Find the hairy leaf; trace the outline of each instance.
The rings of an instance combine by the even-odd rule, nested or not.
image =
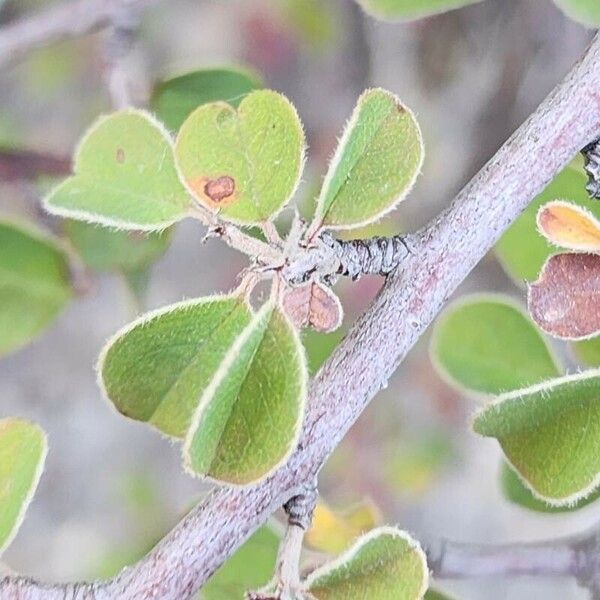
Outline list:
[[[587,179],[582,170],[569,166],[557,175],[547,187],[525,210],[502,237],[496,246],[495,251],[502,265],[509,275],[517,282],[532,281],[536,279],[544,263],[556,250],[546,239],[539,235],[536,224],[537,214],[541,206],[558,198],[567,198],[581,207],[590,211],[596,218],[600,218],[600,203],[589,198],[585,189]]]
[[[554,201],[541,206],[537,216],[537,221],[539,230],[549,242],[561,247],[577,251],[600,252],[600,222],[588,210],[571,203],[560,201]]]
[[[341,139],[328,170],[318,202],[312,231],[322,226],[329,229],[349,229],[359,227],[375,221],[394,208],[411,190],[421,169],[424,153],[422,136],[417,122],[411,111],[393,94],[381,89],[371,89],[362,94]]]
[[[248,484],[261,479],[284,461],[296,445],[302,420],[306,393],[307,376],[304,352],[297,333],[285,315],[269,302],[255,316],[251,322],[238,337],[223,359],[220,366],[202,395],[184,443],[184,461],[187,468],[194,474],[233,484]]]
[[[530,314],[539,327],[553,336],[565,339],[581,339],[600,334],[600,255],[592,254],[566,253],[552,256],[544,266],[538,280],[529,286],[528,297],[528,306]]]
[[[455,385],[473,391],[494,394],[526,386],[560,374],[556,361],[544,339],[524,312],[508,298],[501,296],[483,296],[477,295],[462,299],[449,306],[436,323],[431,342],[431,355],[435,365]]]
[[[322,502],[318,503],[315,510],[311,528],[306,532],[305,542],[316,550],[332,554],[337,554],[345,550],[359,536],[375,528],[381,519],[378,509],[369,501],[364,501],[344,511],[336,512]]]
[[[283,300],[284,309],[296,327],[310,327],[320,332],[328,333],[337,329],[341,324],[343,317],[343,310],[339,298],[328,286],[319,282],[311,282],[292,288],[285,293]]]
[[[358,0],[359,4],[363,7],[366,12],[380,19],[388,21],[405,21],[417,19],[438,13],[444,12],[478,2],[479,0]]]
[[[0,221],[0,356],[18,349],[44,330],[64,307],[72,296],[72,291],[69,279],[69,265],[66,255],[55,240],[30,227],[6,221]]]
[[[46,436],[39,426],[23,420],[14,418],[0,419],[0,553],[5,550],[14,537],[23,519],[26,510],[36,489],[42,472],[47,451],[47,445]]]
[[[531,387],[501,395],[477,414],[474,421],[474,430],[480,435],[497,438],[509,462],[536,497],[550,504],[559,506],[572,504],[592,493],[600,482],[600,370],[586,372],[554,379]]]
[[[257,588],[266,584],[272,576],[275,566],[280,538],[268,524],[257,531],[209,580],[202,588],[201,596],[202,600],[242,600],[246,591]]]
[[[556,4],[572,19],[591,27],[596,27],[600,26],[600,3],[596,0],[555,0]]]
[[[71,243],[86,264],[92,269],[98,271],[120,271],[126,273],[136,272],[147,267],[163,255],[167,249],[171,238],[171,229],[158,233],[150,233],[121,231],[73,220],[66,220],[64,224],[65,231]]]
[[[600,495],[600,489],[596,489],[592,494],[579,500],[575,503],[570,505],[555,506],[549,505],[545,502],[537,498],[527,486],[522,481],[515,471],[504,462],[501,469],[500,481],[503,493],[506,498],[513,503],[522,507],[536,512],[553,513],[563,513],[578,510],[596,501]]]
[[[166,434],[177,437],[184,437],[201,394],[207,387],[234,342],[251,320],[251,310],[242,298],[231,296],[217,296],[178,303],[143,316],[121,330],[110,340],[100,356],[98,367],[99,379],[107,397],[122,414],[134,419],[148,422]]]
[[[252,91],[262,87],[261,79],[255,74],[244,70],[228,68],[218,68],[193,71],[160,82],[154,87],[150,103],[153,110],[159,119],[171,130],[177,131],[189,115],[200,105],[218,101],[223,101],[237,107],[244,97]]]
[[[191,205],[191,199],[180,182],[174,165],[172,142],[168,134],[158,122],[145,111],[129,109],[100,118],[83,137],[75,154],[74,165],[75,175],[56,187],[44,201],[48,212],[66,217],[119,228],[147,231],[160,230],[185,217]]]
[[[200,107],[189,116],[180,129],[176,142],[175,154],[179,170],[186,186],[198,201],[227,220],[242,224],[254,224],[272,219],[296,191],[303,165],[304,137],[302,127],[295,109],[284,96],[269,90],[258,90],[247,95],[236,110],[224,102],[211,103]]]
[[[306,582],[306,589],[318,600],[346,600],[350,598],[367,598],[371,600],[418,600],[423,597],[428,587],[428,570],[425,556],[418,543],[404,532],[392,527],[383,527],[374,530],[357,540],[353,546],[334,561],[319,568],[309,575]]]

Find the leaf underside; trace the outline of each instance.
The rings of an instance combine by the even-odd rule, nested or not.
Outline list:
[[[201,398],[184,443],[184,462],[191,473],[222,482],[244,485],[260,480],[280,464],[293,449],[297,441],[304,408],[307,375],[303,350],[296,331],[280,310],[269,303],[261,309],[231,347]]]
[[[130,418],[148,422],[166,434],[176,437],[184,437],[202,392],[206,388],[232,344],[251,320],[251,310],[241,298],[224,296],[180,303],[143,317],[129,325],[109,342],[100,360],[99,373],[107,396],[119,411]]]
[[[508,459],[535,495],[551,504],[559,506],[572,504],[592,493],[597,486],[600,469],[600,372],[589,371],[580,374],[559,378],[502,396],[479,412],[474,421],[474,430],[481,435],[497,438]]]

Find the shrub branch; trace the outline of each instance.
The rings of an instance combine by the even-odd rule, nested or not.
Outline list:
[[[600,136],[600,39],[597,35],[588,51],[566,78],[460,193],[446,210],[414,237],[412,252],[390,276],[370,308],[358,321],[314,379],[310,391],[308,408],[299,445],[289,461],[264,481],[249,488],[216,488],[174,528],[149,554],[111,580],[77,588],[74,584],[47,586],[26,578],[8,576],[0,584],[0,599],[32,600],[70,597],[77,598],[140,600],[180,600],[191,597],[211,575],[274,511],[311,484],[325,461],[376,393],[386,386],[389,378],[456,288],[528,204],[581,149]]]

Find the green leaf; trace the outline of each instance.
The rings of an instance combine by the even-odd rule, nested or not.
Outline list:
[[[307,377],[304,353],[298,334],[282,311],[269,302],[257,314],[231,347],[201,398],[185,440],[184,449],[184,463],[192,474],[208,477],[216,481],[237,484],[248,484],[261,479],[282,463],[295,447],[299,435],[305,401]]]
[[[4,551],[15,536],[40,479],[47,451],[47,445],[46,436],[39,426],[20,419],[12,418],[0,419],[0,554]]]
[[[243,98],[252,91],[262,87],[262,82],[257,75],[248,71],[228,68],[218,68],[193,71],[158,83],[153,90],[150,104],[159,119],[171,130],[177,131],[189,115],[200,105],[218,101],[223,101],[237,107]]]
[[[69,267],[67,256],[54,239],[33,228],[5,221],[0,221],[0,356],[18,349],[44,330],[65,306],[72,294],[69,278]]]
[[[596,0],[555,0],[555,2],[570,18],[583,24],[592,27],[596,27],[600,26],[600,3]]]
[[[424,154],[422,136],[417,122],[411,111],[393,94],[381,89],[370,89],[361,95],[332,160],[319,197],[312,231],[322,226],[328,229],[349,229],[359,227],[375,221],[394,208],[411,190],[421,169]]]
[[[144,315],[117,333],[107,344],[100,357],[98,366],[99,382],[107,397],[121,413],[133,419],[147,422],[166,434],[177,437],[184,437],[201,394],[208,385],[230,347],[251,320],[251,310],[242,298],[231,296],[218,296],[182,302]]]
[[[126,229],[135,229],[145,231],[160,230],[185,217],[191,205],[191,199],[180,182],[174,165],[172,142],[164,128],[147,113],[139,110],[129,109],[100,118],[83,137],[75,154],[74,165],[75,174],[53,190],[45,200],[46,209],[55,215]]]
[[[575,355],[578,360],[589,366],[596,367],[600,367],[600,337],[596,337],[589,339],[576,342],[572,344],[572,347]]]
[[[380,19],[388,21],[404,21],[417,19],[438,13],[444,12],[478,2],[479,0],[357,0],[366,12]]]
[[[274,217],[296,191],[303,165],[304,136],[301,124],[295,109],[285,97],[271,90],[258,90],[244,97],[237,110],[223,102],[203,105],[191,114],[182,126],[177,137],[175,149],[177,164],[183,180],[194,197],[209,209],[219,213],[225,220],[248,225],[266,221]]]
[[[171,235],[171,230],[167,230],[160,233],[148,233],[123,231],[67,219],[64,224],[65,232],[74,248],[81,257],[87,266],[96,271],[120,271],[126,273],[138,271],[147,267],[163,255],[170,243]]]
[[[600,482],[600,370],[593,370],[555,379],[527,388],[502,395],[476,414],[473,426],[476,432],[484,436],[497,438],[509,462],[535,497],[555,506],[573,504],[591,494]]]
[[[404,532],[392,527],[383,527],[374,530],[358,539],[354,545],[334,561],[319,568],[309,575],[306,582],[306,589],[318,600],[342,600],[364,598],[371,600],[418,600],[423,597],[428,587],[428,570],[424,553],[418,544]]]
[[[581,170],[572,166],[568,166],[559,174],[555,178],[546,188],[525,210],[501,238],[495,248],[496,254],[507,273],[517,282],[530,281],[537,279],[538,275],[547,259],[556,252],[556,248],[551,245],[538,233],[536,219],[540,206],[558,198],[567,199],[590,211],[596,218],[600,218],[600,203],[589,198],[585,189],[587,178]]]
[[[260,529],[212,576],[202,589],[201,594],[202,600],[242,600],[246,591],[260,587],[266,584],[273,574],[279,546],[279,537],[268,524]]]
[[[585,498],[578,500],[574,505],[552,506],[535,497],[529,488],[525,486],[515,471],[503,462],[501,471],[500,480],[501,485],[504,496],[513,503],[532,511],[548,513],[562,513],[576,511],[596,501],[600,495],[600,489],[596,489],[592,494]]]
[[[431,342],[431,357],[438,370],[456,386],[481,393],[494,394],[526,386],[560,374],[556,360],[545,340],[524,311],[508,298],[498,295],[474,295],[462,299],[450,305],[436,322]]]

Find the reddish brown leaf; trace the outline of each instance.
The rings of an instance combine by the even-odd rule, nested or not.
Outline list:
[[[283,304],[284,309],[294,324],[298,327],[310,327],[321,332],[329,332],[338,328],[341,323],[343,314],[341,305],[336,295],[326,286],[317,282],[310,282],[298,287],[292,288],[284,295]]]
[[[568,339],[580,339],[600,334],[600,254],[564,253],[551,256],[544,266],[537,281],[529,286],[528,299],[529,312],[537,324],[546,332],[556,337]]]

